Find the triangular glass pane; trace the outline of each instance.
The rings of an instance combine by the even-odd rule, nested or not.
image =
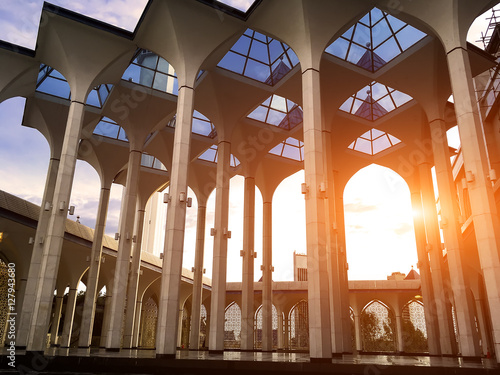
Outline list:
[[[350,149],[354,149],[354,146],[356,141],[354,141],[347,147]]]
[[[390,134],[387,134],[389,139],[393,146],[394,145],[401,143],[401,139],[400,141],[399,139],[395,137]]]
[[[385,134],[386,133],[377,129],[374,128],[371,130],[372,134],[372,140],[377,138]]]
[[[396,42],[394,37],[391,37],[391,38],[375,49],[376,54],[386,61],[390,61],[401,53],[401,51],[397,43]]]
[[[397,38],[403,50],[404,51],[422,39],[426,36],[426,34],[408,25],[408,26],[404,27],[400,32],[396,34],[396,38]]]
[[[345,59],[347,51],[349,47],[349,42],[343,38],[339,38],[336,40],[331,44],[327,47],[326,52],[327,52],[339,58],[344,59]]]
[[[251,39],[245,36],[239,38],[237,42],[235,43],[231,49],[233,51],[240,53],[244,55],[247,55],[249,50]]]
[[[375,25],[378,21],[383,18],[383,13],[380,9],[376,8],[373,8],[370,13],[371,15],[371,26]]]
[[[254,37],[255,38],[260,41],[265,43],[269,42],[267,40],[267,37],[263,34],[260,33],[256,31],[255,30]]]
[[[272,94],[271,96],[262,103],[262,105],[266,106],[270,106],[269,105],[273,96]]]
[[[377,100],[388,94],[388,91],[387,86],[384,85],[377,82],[376,82],[372,84],[371,89],[371,95],[374,101],[375,100],[376,101]]]
[[[369,13],[368,13],[362,17],[358,22],[362,23],[367,26],[369,27],[371,26],[370,22]]]
[[[361,135],[360,138],[361,138],[365,139],[370,140],[372,139],[370,130],[366,132]]]
[[[348,61],[354,64],[357,64],[365,52],[367,50],[355,44],[351,44],[351,46],[348,54],[347,61]]]
[[[362,138],[358,138],[355,145],[354,150],[362,152],[368,154],[372,155],[371,145],[371,141],[366,140]]]
[[[387,15],[387,18],[392,28],[394,33],[395,33],[400,30],[400,29],[406,25],[406,23],[396,18],[391,15]]]
[[[282,150],[284,145],[285,144],[281,143],[277,145],[270,150],[269,153],[277,155],[281,155]]]
[[[267,114],[268,109],[262,106],[258,106],[255,110],[250,113],[247,117],[263,122],[267,121],[266,120]]]
[[[292,145],[292,146],[296,146],[299,147],[299,140],[296,139],[292,137],[288,137],[290,138],[287,138],[286,143]]]
[[[412,97],[404,93],[398,91],[394,91],[391,95],[397,107],[398,107],[412,100]]]
[[[349,97],[340,107],[340,109],[346,112],[350,112],[351,110],[352,103],[354,99],[351,97]]]
[[[343,34],[342,33],[342,37],[346,38],[347,39],[351,39],[352,37],[353,32],[354,28],[354,25],[352,26]]]
[[[376,24],[372,29],[373,48],[379,47],[378,46],[392,35],[392,33],[386,21],[384,19],[383,21]]]
[[[367,43],[371,43],[370,30],[369,28],[361,24],[357,24],[354,32],[353,41],[363,46],[368,46]]]

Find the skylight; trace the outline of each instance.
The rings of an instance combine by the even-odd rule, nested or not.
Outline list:
[[[289,46],[277,40],[255,31],[248,28],[218,64],[218,66],[236,73],[273,86],[287,74],[299,62],[297,56]]]
[[[361,89],[350,97],[338,108],[343,111],[371,121],[374,121],[380,118],[410,101],[412,97],[408,95],[377,82],[373,80],[373,82]]]
[[[141,158],[141,166],[159,170],[167,171],[167,170],[163,163],[153,156],[149,154],[145,153],[142,153]]]
[[[235,9],[239,10],[243,12],[247,12],[250,8],[256,1],[254,0],[216,0],[216,2],[222,3],[231,7]]]
[[[105,137],[119,140],[123,141],[128,142],[128,138],[126,134],[124,129],[111,119],[103,116],[95,128],[92,134],[100,135]]]
[[[45,64],[41,64],[37,80],[36,91],[42,92],[54,96],[65,99],[70,99],[71,97],[70,87],[67,81],[63,75],[53,68]],[[113,84],[101,84],[103,85],[96,86],[89,94],[85,103],[98,108],[102,108],[113,87]]]
[[[326,52],[332,55],[372,72],[376,71],[393,59],[425,37],[426,34],[402,21],[376,8],[374,8],[359,20],[356,24],[351,27],[341,36],[326,48]]]
[[[212,145],[204,152],[198,157],[198,159],[208,161],[213,163],[217,163],[218,157],[218,146],[216,145]],[[240,165],[240,161],[232,154],[230,156],[230,166],[234,168]]]
[[[205,116],[196,110],[195,109],[193,113],[192,126],[192,133],[198,134],[204,136],[214,139],[217,135],[215,127],[211,121]],[[175,128],[176,122],[176,114],[167,124],[168,128],[169,127]]]
[[[178,95],[178,80],[173,66],[161,57],[147,50],[139,49],[134,56],[129,66],[125,71],[122,77],[123,80],[136,83],[160,91],[169,93],[174,95]]]
[[[270,150],[269,153],[286,158],[298,161],[304,161],[304,153],[303,142],[291,137],[289,137],[284,141],[280,143]]]
[[[389,134],[373,128],[372,129],[364,133],[348,146],[349,149],[370,155],[375,155],[389,148],[401,143],[401,140]]]
[[[303,116],[302,108],[292,101],[284,98],[275,94],[273,94],[250,113],[247,117],[271,125],[288,130],[295,128],[298,124],[302,123]]]

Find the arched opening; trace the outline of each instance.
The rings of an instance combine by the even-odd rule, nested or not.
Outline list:
[[[361,315],[362,347],[364,352],[396,352],[396,338],[395,319],[393,311],[386,305],[380,301],[374,299],[363,308]]]
[[[239,306],[236,302],[232,302],[225,310],[224,340],[224,349],[239,349],[241,342],[241,310]]]
[[[254,349],[262,349],[262,342],[263,334],[262,330],[263,326],[263,318],[262,305],[260,305],[257,310],[254,317]],[[277,349],[278,341],[278,313],[276,308],[274,304],[272,306],[272,347]]]
[[[398,174],[387,168],[373,164],[362,169],[352,176],[344,188],[344,204],[347,256],[349,267],[349,279],[360,280],[371,280],[384,279],[396,271],[405,272],[418,262],[413,222],[410,191],[407,184]]]
[[[424,307],[420,301],[412,300],[405,305],[402,311],[402,328],[403,346],[404,352],[411,353],[421,353],[428,352],[427,333],[425,320]]]
[[[294,306],[290,311],[288,320],[289,324],[289,346],[291,350],[308,350],[309,346],[308,304],[308,301],[302,300],[295,304]]]

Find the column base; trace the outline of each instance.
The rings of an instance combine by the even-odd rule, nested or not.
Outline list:
[[[209,354],[223,354],[224,352],[224,350],[209,350],[211,349],[208,350]]]
[[[310,360],[311,363],[332,363],[332,358],[315,358],[311,357]]]
[[[119,352],[120,350],[120,348],[106,348],[104,349],[108,352]]]
[[[176,357],[176,355],[174,354],[158,354],[157,352],[156,357],[158,359],[175,359]]]
[[[460,358],[462,358],[464,362],[469,362],[481,363],[482,359],[480,356],[463,356]]]

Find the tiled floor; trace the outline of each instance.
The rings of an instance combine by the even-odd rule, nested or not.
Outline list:
[[[476,369],[478,373],[485,373],[492,370],[500,372],[500,367],[494,359],[482,359],[478,361],[465,361],[461,358],[443,358],[423,356],[370,355],[342,355],[344,356],[331,359],[333,364],[354,365],[360,365],[365,368],[363,373],[382,373],[391,366],[402,366],[435,368],[439,374],[439,368],[453,368]],[[180,350],[176,355],[180,365],[184,359],[186,363],[194,361],[214,361],[261,362],[309,363],[310,359],[308,353],[275,353],[226,351],[222,354],[210,354],[206,351],[194,351]],[[156,356],[155,350],[122,350],[118,352],[108,352],[103,349],[69,349],[51,348],[45,352],[44,357],[48,358],[67,357],[66,362],[70,357],[75,357],[75,363],[87,358],[99,361],[116,358],[143,359],[150,363],[148,359],[154,360]],[[0,355],[6,356],[7,352],[5,348],[0,351]],[[25,351],[17,351],[16,356],[23,356]]]

